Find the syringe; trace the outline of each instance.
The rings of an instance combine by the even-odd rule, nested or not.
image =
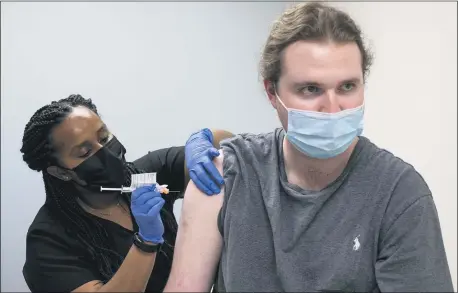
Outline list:
[[[144,186],[156,184],[156,187],[160,193],[167,194],[171,192],[175,193],[179,193],[181,191],[170,191],[167,189],[167,185],[158,185],[156,181],[156,173],[142,173],[140,174],[132,174],[131,177],[131,185],[132,186],[128,187],[121,186],[121,188],[108,188],[102,187],[100,188],[101,192],[106,191],[118,191],[122,193],[131,193],[137,188]]]
[[[104,191],[118,191],[121,193],[129,193],[133,192],[136,188],[130,187],[126,187],[122,186],[121,188],[108,188],[102,187],[99,189],[103,192]],[[173,193],[178,193],[181,191],[170,191],[167,189],[167,185],[162,185],[156,187],[160,193],[164,194]]]
[[[122,186],[121,188],[106,188],[101,186],[100,189],[101,192],[106,191],[119,191],[121,193],[128,193],[133,192],[134,188],[130,187],[126,187]]]

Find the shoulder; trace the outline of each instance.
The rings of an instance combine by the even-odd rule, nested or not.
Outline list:
[[[385,183],[391,182],[390,187],[393,194],[404,193],[400,191],[410,190],[410,195],[404,194],[403,198],[407,200],[411,196],[415,200],[425,195],[429,195],[432,193],[423,177],[413,165],[405,161],[388,150],[378,147],[368,139],[364,137],[361,137],[363,147],[367,153],[363,162],[366,167],[366,172],[374,173],[371,171],[375,169],[378,180]]]
[[[388,225],[403,213],[406,209],[419,202],[426,202],[427,198],[431,198],[432,194],[428,185],[423,177],[413,165],[398,157],[389,151],[378,147],[366,138],[362,138],[364,144],[367,151],[364,172],[377,179],[377,184],[386,206],[385,210],[384,221]]]
[[[75,239],[69,235],[65,228],[54,216],[52,210],[46,203],[40,209],[32,223],[29,227],[26,237],[26,264],[33,262],[37,258],[39,253],[45,251],[51,251],[54,253],[62,253],[72,248],[76,243]]]
[[[399,175],[398,179],[392,189],[391,195],[389,199],[383,221],[383,226],[386,228],[390,228],[403,214],[410,213],[422,213],[426,216],[427,214],[431,215],[436,213],[435,207],[431,190],[421,174],[411,165],[398,158],[394,158],[392,163],[393,167],[403,171]],[[417,224],[413,222],[409,223],[413,225]]]
[[[36,215],[29,228],[27,233],[27,237],[35,233],[39,232],[43,232],[47,231],[47,234],[56,234],[61,232],[65,230],[59,221],[57,221],[54,215],[52,210],[48,204],[44,204],[39,210]]]
[[[241,133],[234,136],[230,138],[228,138],[221,142],[221,147],[236,148],[262,148],[270,145],[271,143],[276,141],[277,137],[283,130],[279,129],[274,130],[276,131],[270,132],[257,134],[247,133]]]
[[[85,257],[85,250],[77,241],[74,236],[70,235],[59,221],[55,219],[52,211],[46,204],[42,206],[28,230],[26,238],[26,259],[23,268],[23,275],[26,282],[32,292],[39,291],[44,292],[55,291],[68,292],[90,281],[97,279],[92,270],[92,262]]]
[[[277,152],[278,142],[283,134],[283,129],[277,129],[272,132],[256,134],[248,133],[244,133],[238,134],[231,138],[224,140],[221,144],[221,148],[225,156],[225,161],[232,162],[236,160],[243,161],[259,160],[261,161],[270,159],[272,156],[276,156]]]

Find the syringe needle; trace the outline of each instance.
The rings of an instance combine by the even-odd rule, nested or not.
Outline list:
[[[101,191],[121,191],[124,189],[122,188],[107,188],[101,187],[101,189],[100,187]]]

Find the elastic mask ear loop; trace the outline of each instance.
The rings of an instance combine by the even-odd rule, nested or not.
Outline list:
[[[277,94],[276,95],[277,99],[280,103],[285,109],[287,112],[288,110],[288,108],[286,106]]]
[[[277,92],[276,87],[274,83],[272,83],[273,88],[275,95],[277,99],[280,103],[285,109],[287,112],[288,110],[288,108],[286,106],[280,98]]]

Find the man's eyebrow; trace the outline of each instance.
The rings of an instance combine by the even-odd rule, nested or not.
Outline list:
[[[303,81],[293,82],[293,86],[296,87],[314,86],[319,87],[324,87],[324,84],[316,81],[310,80],[305,80]],[[353,83],[357,83],[357,84],[361,83],[361,79],[358,77],[352,77],[354,78],[349,78],[341,81],[337,84]]]
[[[340,83],[340,84],[351,83],[361,83],[361,79],[357,77],[353,77],[355,78],[346,79],[341,82]]]
[[[313,86],[320,87],[324,85],[318,82],[312,81],[303,80],[305,81],[301,81],[295,82],[293,84],[294,87],[298,87]]]

